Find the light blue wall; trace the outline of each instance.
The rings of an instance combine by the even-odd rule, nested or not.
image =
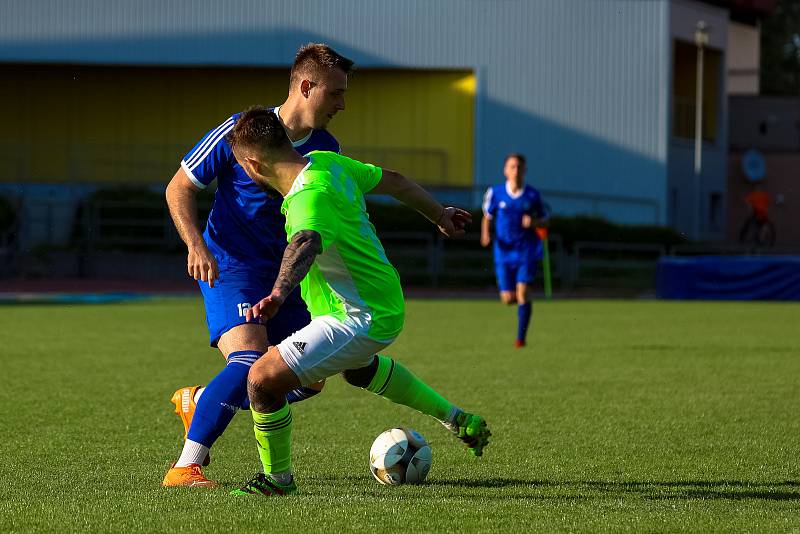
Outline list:
[[[692,142],[684,140],[674,140],[670,146],[670,154],[668,166],[670,193],[670,198],[668,218],[670,225],[679,231],[695,239],[713,241],[723,238],[726,232],[727,174],[728,150],[719,146],[704,143],[700,179],[696,179],[694,172],[694,146]],[[720,201],[723,212],[718,215],[718,226],[714,227],[711,220],[711,197],[714,193],[722,195]]]
[[[477,190],[501,179],[502,158],[508,151],[521,151],[529,157],[530,181],[545,191],[554,210],[561,213],[593,212],[621,222],[666,222],[669,60],[669,2],[665,0],[308,0],[300,2],[249,0],[0,0],[0,61],[72,62],[130,64],[288,65],[298,45],[311,41],[325,41],[364,67],[469,68],[477,72],[475,182]]]

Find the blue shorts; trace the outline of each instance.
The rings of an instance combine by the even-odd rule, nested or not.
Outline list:
[[[537,270],[537,261],[528,261],[524,262],[511,262],[495,263],[495,267],[497,282],[500,291],[515,291],[517,283],[524,283],[529,284],[533,282],[535,278]]]
[[[275,280],[275,276],[268,276],[245,269],[220,269],[219,277],[212,288],[205,282],[198,281],[204,300],[211,347],[216,347],[220,337],[226,332],[234,327],[247,322],[245,316],[248,309],[270,293]],[[268,338],[271,345],[276,345],[293,333],[310,324],[310,316],[297,288],[287,299],[274,317],[269,320],[266,325]]]

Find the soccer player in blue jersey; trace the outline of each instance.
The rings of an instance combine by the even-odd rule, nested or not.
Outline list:
[[[162,486],[214,487],[215,483],[205,477],[201,469],[209,460],[209,449],[225,429],[238,409],[249,407],[245,381],[250,367],[267,349],[308,324],[310,317],[298,290],[291,294],[279,313],[265,325],[246,321],[247,309],[270,293],[276,279],[286,245],[285,220],[280,211],[281,195],[269,195],[252,181],[237,162],[225,137],[235,125],[240,114],[236,113],[206,134],[184,158],[166,190],[167,203],[178,232],[188,249],[187,267],[189,276],[198,281],[204,299],[211,346],[217,347],[226,361],[225,368],[206,385],[182,388],[175,392],[172,401],[184,424],[185,440],[181,455],[166,474]],[[289,93],[285,102],[274,109],[297,152],[303,154],[316,150],[341,151],[338,142],[325,128],[330,120],[346,107],[344,97],[353,63],[324,44],[310,44],[299,48],[291,70]],[[214,181],[218,182],[214,202],[203,233],[198,221],[196,195]],[[317,393],[323,387],[322,382],[293,390],[286,397],[290,402],[305,399]]]
[[[534,281],[538,262],[542,257],[542,244],[535,229],[547,225],[548,215],[544,209],[540,193],[533,187],[525,183],[526,162],[523,154],[513,153],[506,157],[504,167],[505,183],[488,188],[484,197],[481,230],[481,246],[488,247],[492,240],[491,226],[495,232],[493,251],[497,282],[502,302],[509,305],[518,304],[518,328],[515,346],[520,348],[525,346],[527,332],[532,313],[530,284]]]

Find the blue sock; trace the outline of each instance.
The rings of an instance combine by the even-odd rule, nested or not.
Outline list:
[[[247,393],[247,378],[251,365],[264,354],[259,351],[238,351],[230,353],[226,366],[206,387],[199,399],[187,438],[210,448],[224,431],[239,408],[249,409],[250,405]],[[286,397],[289,404],[310,398],[319,393],[316,389],[301,387],[289,392]]]
[[[320,391],[308,387],[302,386],[301,387],[293,390],[287,393],[286,398],[288,403],[293,403],[305,400],[317,395]]]
[[[289,404],[295,403],[304,400],[308,399],[320,393],[320,391],[307,387],[302,386],[291,391],[286,394],[286,399]],[[246,396],[241,406],[242,409],[249,410],[250,406],[249,398]]]
[[[518,305],[518,329],[517,340],[521,341],[525,341],[528,328],[532,313],[532,302],[528,302],[523,304]]]
[[[210,448],[229,424],[238,408],[247,400],[247,375],[253,363],[263,355],[261,351],[238,351],[230,353],[226,366],[206,387],[198,402],[188,434],[188,439],[202,444]]]

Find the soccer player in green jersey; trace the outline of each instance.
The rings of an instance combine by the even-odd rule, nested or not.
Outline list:
[[[288,243],[272,292],[248,311],[247,320],[266,320],[275,315],[286,297],[298,284],[312,317],[311,323],[268,350],[252,367],[248,376],[248,389],[258,450],[264,469],[233,494],[287,495],[298,491],[292,475],[291,447],[292,414],[284,393],[303,385],[311,384],[340,372],[347,382],[436,418],[464,442],[474,456],[481,456],[491,434],[483,417],[459,409],[396,360],[377,354],[393,342],[403,329],[405,304],[398,273],[388,260],[365,209],[364,193],[388,194],[420,212],[448,236],[462,235],[471,214],[458,208],[443,206],[418,185],[397,173],[347,158],[332,152],[312,152],[303,157],[294,151],[277,117],[267,108],[252,108],[242,114],[227,138],[237,160],[254,182],[285,197],[280,210],[285,214]]]

